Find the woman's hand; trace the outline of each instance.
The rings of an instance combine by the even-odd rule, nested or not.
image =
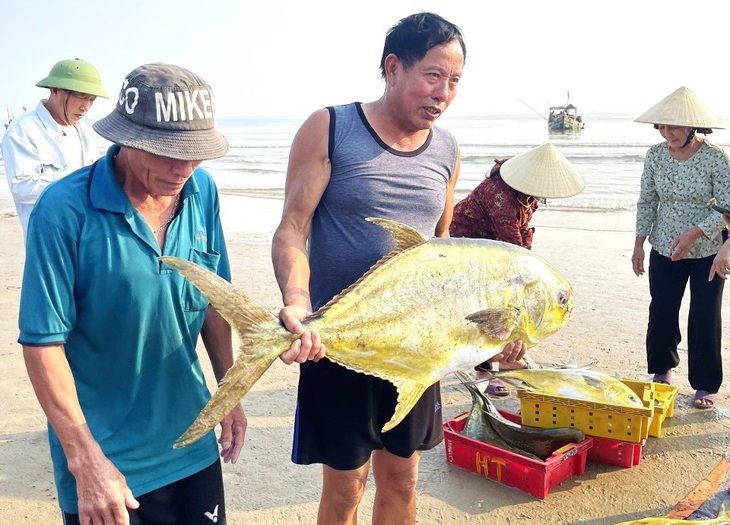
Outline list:
[[[704,234],[699,227],[694,227],[677,236],[669,248],[672,250],[671,257],[672,262],[681,260],[687,256],[691,250],[697,238]]]
[[[634,248],[631,259],[632,267],[635,275],[639,276],[644,274],[644,263],[645,255],[644,251],[643,246],[638,246]]]
[[[730,240],[727,240],[722,246],[716,255],[710,270],[708,280],[712,280],[716,275],[722,279],[727,279],[728,275],[730,275]]]

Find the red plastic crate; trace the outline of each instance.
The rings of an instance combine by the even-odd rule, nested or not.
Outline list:
[[[587,461],[598,462],[623,467],[631,467],[639,464],[645,439],[639,443],[635,443],[594,436],[592,436],[593,440],[593,444],[587,453]]]
[[[461,434],[466,424],[468,413],[464,413],[444,423],[444,443],[447,461],[460,467],[501,483],[521,490],[542,499],[546,498],[550,489],[575,474],[582,474],[585,470],[588,450],[592,447],[592,438],[588,437],[579,443],[569,444],[555,452],[544,462],[526,457],[467,437]],[[500,411],[506,417],[515,422],[520,422],[520,416]]]

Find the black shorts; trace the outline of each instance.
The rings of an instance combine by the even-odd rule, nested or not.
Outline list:
[[[129,511],[131,525],[161,525],[165,524],[208,525],[226,525],[226,517],[221,465],[218,459],[211,466],[195,474],[135,498],[141,503],[138,509]],[[68,525],[80,525],[79,514],[63,513],[63,524]]]
[[[350,370],[327,359],[316,362],[308,362],[301,365],[296,415],[292,461],[298,464],[322,463],[339,470],[352,470],[366,464],[374,450],[384,449],[391,453],[407,459],[417,450],[428,450],[438,445],[443,439],[440,387],[438,382],[427,389],[405,419],[390,431],[382,433],[380,428],[392,418],[397,400],[397,391],[391,383],[385,380]]]

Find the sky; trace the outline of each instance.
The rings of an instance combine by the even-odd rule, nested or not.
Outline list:
[[[383,91],[379,65],[386,31],[402,17],[421,11],[435,12],[462,28],[468,52],[458,94],[447,114],[472,115],[546,113],[549,106],[566,103],[568,96],[583,114],[617,112],[638,115],[681,86],[686,86],[720,117],[730,120],[729,39],[730,0],[649,0],[365,0],[358,2],[346,0],[205,0],[201,2],[158,0],[18,0],[2,0],[0,7],[0,121],[9,106],[17,115],[22,105],[31,110],[48,91],[34,86],[61,59],[82,58],[97,67],[111,100],[98,99],[89,115],[96,119],[110,112],[125,76],[140,64],[159,61],[181,65],[205,78],[216,95],[217,117],[280,116],[305,117],[320,107],[356,101],[367,102],[379,98]]]

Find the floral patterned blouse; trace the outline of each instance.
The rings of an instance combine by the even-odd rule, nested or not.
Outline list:
[[[654,145],[649,149],[645,158],[636,215],[636,236],[647,236],[652,247],[660,254],[666,257],[671,257],[671,244],[679,235],[697,225],[705,234],[696,240],[687,257],[694,259],[707,257],[716,253],[722,244],[721,233],[724,227],[721,215],[708,207],[708,201],[714,197],[720,206],[730,206],[730,157],[723,149],[704,140],[699,150],[689,159],[677,160],[670,155],[668,143],[664,142]]]
[[[534,231],[529,225],[532,215],[538,207],[538,200],[512,188],[503,181],[499,172],[499,168],[506,158],[495,164],[489,176],[483,181],[466,197],[456,204],[449,232],[452,237],[463,237],[492,239],[511,243],[530,249]]]

